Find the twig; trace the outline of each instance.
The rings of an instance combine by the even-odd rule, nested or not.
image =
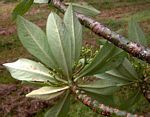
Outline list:
[[[148,62],[146,63],[150,63],[150,48],[142,46],[142,45],[138,43],[132,42],[128,40],[124,37],[120,35],[115,32],[110,30],[110,29],[103,25],[99,22],[98,22],[93,19],[86,16],[82,14],[76,14],[81,23],[86,27],[90,29],[96,34],[100,36],[101,36],[115,45],[120,48],[127,52],[133,56],[138,58],[142,60]],[[61,2],[59,1],[61,0],[51,0],[51,1],[55,7],[61,11],[63,14],[66,10],[66,6]]]

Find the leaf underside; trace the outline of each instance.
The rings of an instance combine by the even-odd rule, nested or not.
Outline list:
[[[34,81],[32,82],[36,81],[45,82],[49,81],[54,83],[55,82],[56,82],[54,78],[49,74],[49,69],[48,69],[43,65],[42,64],[31,60],[25,59],[21,59],[17,60],[18,61],[11,63],[7,63],[3,65],[10,71],[10,72],[13,78],[18,79],[16,80],[29,81]]]
[[[44,87],[43,87],[39,89],[33,91],[26,95],[26,97],[38,98],[39,99],[45,100],[49,100],[59,96],[59,95],[63,94],[66,89],[68,89],[68,87],[52,87],[46,86]]]
[[[71,43],[69,38],[70,36],[66,34],[67,32],[66,28],[61,19],[58,15],[54,13],[50,13],[50,14],[47,21],[47,26],[46,30],[47,34],[48,42],[50,49],[51,50],[53,55],[53,59],[55,60],[58,67],[57,70],[62,72],[66,77],[70,77],[71,73],[72,75],[72,71],[71,54]]]
[[[55,63],[52,57],[54,56],[52,55],[50,50],[49,47],[45,33],[37,26],[34,24],[24,19],[23,17],[19,16],[17,19],[17,29],[19,38],[21,41],[23,45],[30,53],[36,57],[43,63],[49,67],[53,69],[55,69]]]

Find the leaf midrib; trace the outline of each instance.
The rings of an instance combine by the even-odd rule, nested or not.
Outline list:
[[[49,77],[51,78],[52,77],[48,74],[47,74],[44,72],[39,71],[39,73],[37,70],[33,70],[23,69],[16,67],[15,68],[8,66],[9,68],[23,71],[28,72],[34,74],[38,74]]]
[[[56,22],[53,18],[54,22],[56,28],[58,40],[60,42],[59,46],[60,45],[62,57],[64,62],[65,66],[64,66],[67,72],[67,75],[69,78],[68,67],[66,67],[67,64],[64,52],[64,48],[63,48],[61,39],[59,29],[58,31],[58,27]],[[54,18],[54,15],[53,16]]]
[[[77,58],[75,57],[76,55],[76,51],[75,53],[76,48],[74,44],[76,44],[76,39],[75,30],[74,26],[75,28],[74,17],[73,11],[70,13],[73,13],[71,15],[72,21],[71,19],[72,23],[72,26],[71,24],[72,29],[73,33],[72,31],[73,35],[73,51],[72,49],[74,56],[73,54],[73,59]]]
[[[36,94],[36,93],[32,95],[46,95],[53,94],[57,93],[62,92],[67,89],[68,89],[68,86],[58,89],[55,90],[55,89],[52,91],[51,92],[49,91],[45,92],[47,91],[43,92]]]

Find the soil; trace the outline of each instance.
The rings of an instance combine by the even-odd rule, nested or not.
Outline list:
[[[144,2],[143,4],[139,4],[132,6],[134,5],[129,6],[117,7],[117,8],[102,10],[100,16],[102,18],[108,19],[106,18],[110,18],[119,19],[123,17],[124,17],[124,15],[128,13],[132,14],[138,12],[136,11],[141,11],[145,9],[150,8],[150,3],[146,3],[146,5]]]
[[[19,86],[16,84],[7,84],[9,85],[4,84],[0,84],[0,117],[8,117],[11,113],[11,117],[31,117],[33,116],[43,109],[50,107],[52,104],[53,106],[53,101],[43,101],[35,99],[25,98],[25,94],[29,93],[30,92],[35,88],[27,86]]]

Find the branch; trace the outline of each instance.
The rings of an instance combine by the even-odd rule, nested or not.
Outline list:
[[[128,40],[124,37],[120,35],[106,27],[102,24],[99,22],[98,22],[91,18],[84,16],[86,15],[80,14],[76,13],[78,14],[76,14],[81,23],[86,27],[90,29],[96,34],[103,37],[105,39],[109,41],[118,47],[122,49],[127,52],[133,56],[138,58],[142,60],[148,62],[146,63],[150,63],[150,48],[142,46],[143,45],[133,42],[132,42]],[[51,0],[51,1],[55,7],[61,11],[63,14],[66,10],[66,6],[61,2],[59,1],[61,0]]]
[[[150,82],[149,84],[150,79],[149,78],[145,78],[143,82],[141,84],[141,90],[143,94],[143,95],[147,100],[150,104]],[[148,82],[148,80],[149,80],[149,81]]]
[[[132,117],[145,117],[142,115],[132,114],[125,111],[122,111],[118,109],[107,106],[103,105],[105,104],[100,103],[96,100],[93,99],[89,96],[83,91],[78,88],[77,86],[72,86],[74,87],[71,87],[72,92],[73,92],[79,101],[80,101],[85,105],[89,107],[95,112],[104,116],[111,116],[112,114],[116,114],[117,116]]]

